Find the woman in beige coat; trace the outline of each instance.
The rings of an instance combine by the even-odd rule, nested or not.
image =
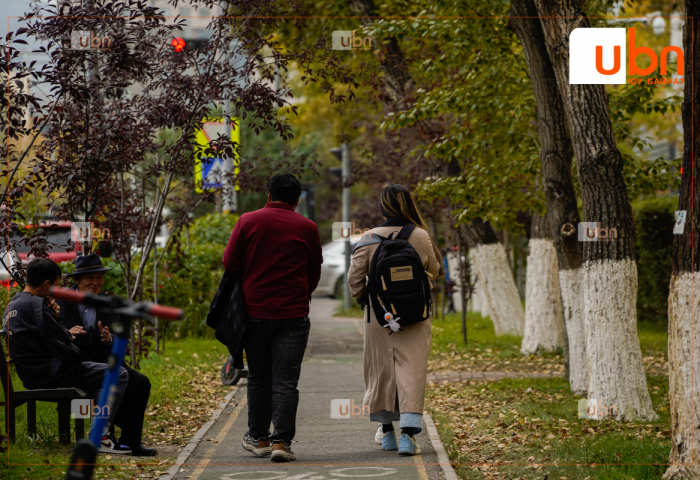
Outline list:
[[[415,455],[421,452],[413,437],[422,430],[422,420],[428,359],[432,337],[432,312],[428,312],[426,321],[403,326],[401,330],[391,334],[379,324],[369,301],[365,306],[365,319],[370,314],[369,321],[364,321],[364,368],[365,388],[364,405],[369,405],[370,421],[382,423],[382,446],[384,450],[399,450],[399,455]],[[406,223],[417,225],[407,240],[419,255],[429,279],[434,279],[444,274],[440,252],[428,234],[426,226],[406,188],[400,185],[389,185],[383,189],[380,200],[380,210],[386,221],[370,232],[386,238],[393,232],[399,232]],[[361,246],[354,251],[348,276],[351,294],[356,299],[363,298],[367,288],[366,278],[370,271],[370,265],[378,243]],[[393,421],[400,421],[401,437],[397,445]]]

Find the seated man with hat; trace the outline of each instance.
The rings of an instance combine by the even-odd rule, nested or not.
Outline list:
[[[110,329],[115,318],[115,314],[96,310],[94,306],[89,306],[67,302],[60,302],[60,321],[76,337],[74,341],[89,362],[106,363],[111,348],[112,340]],[[129,448],[133,456],[157,456],[156,449],[144,446],[142,440],[143,422],[150,394],[151,386],[149,379],[138,371],[124,365],[128,375],[128,383],[119,408],[115,413],[114,424],[121,428],[121,436],[118,443]],[[101,292],[104,282],[104,272],[112,270],[103,266],[100,258],[95,252],[88,255],[76,257],[76,267],[73,273],[68,274],[76,283],[73,289],[93,294],[106,295]]]
[[[78,327],[67,329],[60,322],[60,308],[50,296],[50,289],[59,284],[62,273],[60,268],[53,260],[45,258],[33,258],[26,268],[26,285],[23,292],[17,293],[8,304],[4,314],[4,329],[9,337],[9,353],[14,361],[19,378],[27,389],[48,389],[76,387],[91,393],[95,399],[99,396],[105,374],[108,368],[106,364],[87,361],[83,352],[75,343]],[[100,412],[110,417],[98,450],[103,453],[130,454],[131,450],[118,445],[109,434],[109,429],[116,416],[128,382],[128,373],[122,366],[114,390],[115,400],[112,409]]]

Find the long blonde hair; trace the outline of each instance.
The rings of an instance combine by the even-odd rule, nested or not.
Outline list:
[[[436,240],[431,236],[427,225],[420,214],[409,192],[403,185],[397,184],[388,184],[383,190],[380,199],[380,211],[383,216],[387,218],[392,217],[399,217],[409,222],[426,231],[430,238],[434,254],[440,265],[440,270],[437,277],[445,275],[441,254]]]

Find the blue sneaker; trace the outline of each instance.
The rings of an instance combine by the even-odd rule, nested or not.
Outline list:
[[[410,456],[417,455],[421,454],[421,451],[415,440],[415,438],[411,437],[407,434],[402,434],[400,437],[398,456]]]
[[[386,451],[393,451],[399,449],[396,440],[395,431],[389,431],[384,433],[382,440],[382,449]]]

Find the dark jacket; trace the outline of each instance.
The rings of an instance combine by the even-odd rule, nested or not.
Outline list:
[[[243,369],[243,350],[241,341],[243,334],[248,327],[248,317],[243,297],[243,290],[241,277],[239,273],[234,281],[227,273],[224,273],[217,291],[212,301],[206,321],[207,325],[215,330],[215,337],[228,348],[230,354],[234,360],[234,368]]]
[[[74,342],[84,354],[86,361],[101,363],[106,363],[111,347],[111,343],[102,342],[98,328],[91,334],[76,335]],[[61,309],[60,311],[59,322],[67,329],[77,326],[83,326],[83,321],[80,314],[78,303],[57,301]],[[96,322],[102,322],[102,327],[109,327],[111,333],[113,321],[116,320],[116,315],[110,312],[106,312],[97,310],[96,315]],[[104,292],[98,295],[106,295]]]
[[[6,308],[3,318],[6,322],[5,331],[9,333],[9,353],[16,366],[17,372],[25,387],[30,389],[43,388],[57,388],[54,379],[59,368],[64,373],[77,378],[83,368],[81,363],[84,359],[82,352],[73,342],[72,335],[57,321],[52,310],[42,298],[27,292],[20,292],[14,296]]]

